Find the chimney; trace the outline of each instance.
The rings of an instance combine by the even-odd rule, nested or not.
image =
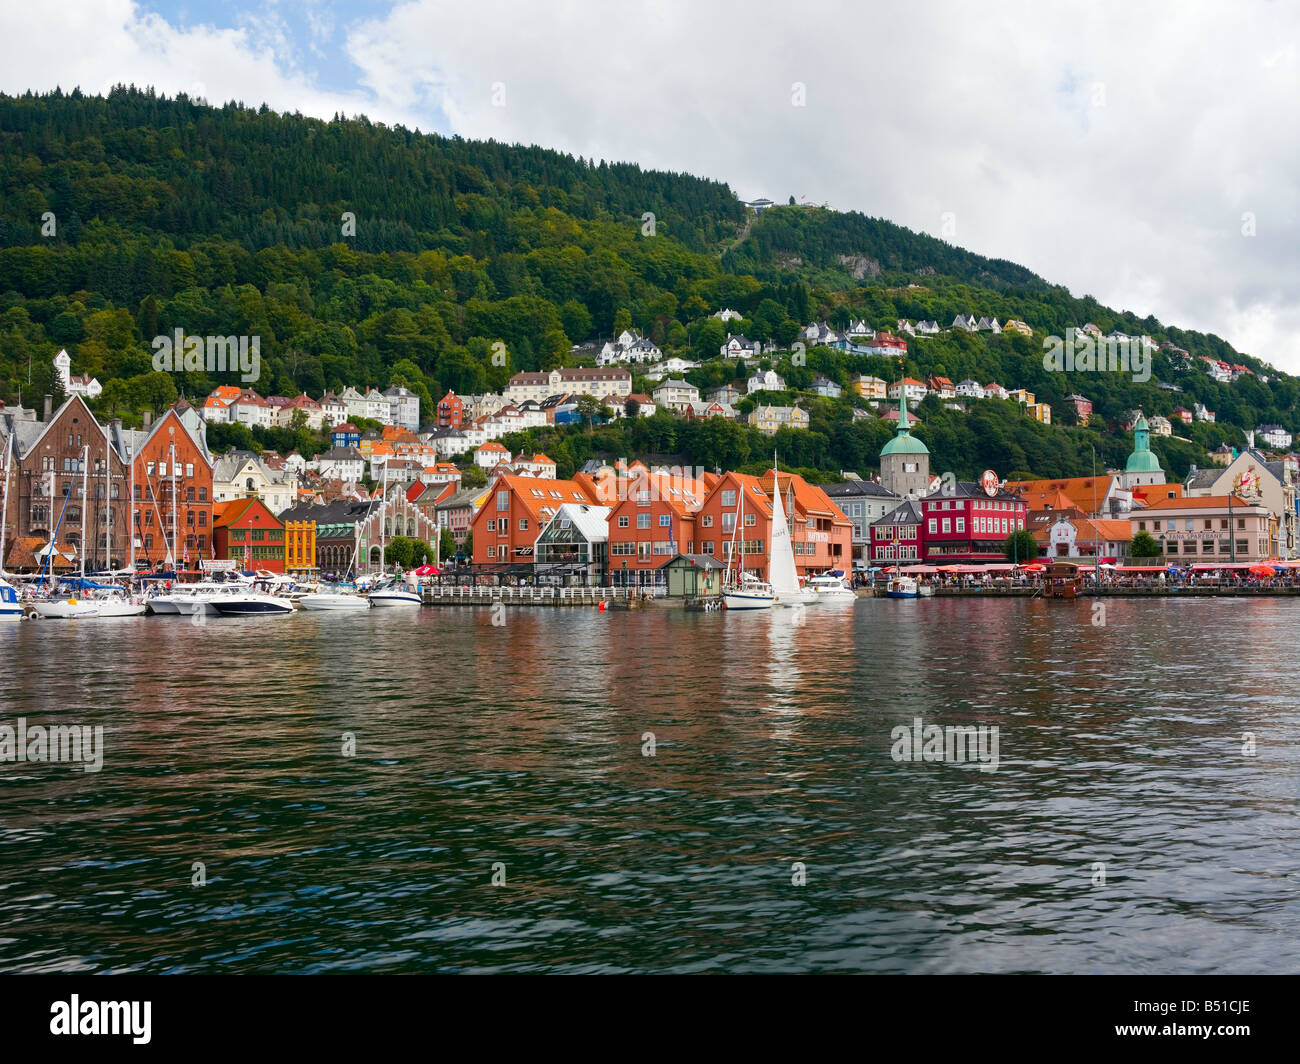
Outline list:
[[[143,415],[143,428],[146,432],[150,428],[153,416],[151,411],[145,411]]]
[[[48,424],[52,416],[52,405],[53,397],[49,394],[44,395],[44,414],[43,421]]]

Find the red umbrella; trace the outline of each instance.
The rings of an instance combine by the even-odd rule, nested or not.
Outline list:
[[[1038,563],[1033,563],[1020,566],[1024,571],[1031,572],[1042,572],[1046,567]]]
[[[1262,576],[1271,576],[1275,575],[1275,570],[1267,565],[1259,564],[1250,567],[1248,571],[1253,575]]]
[[[435,575],[440,575],[441,569],[437,567],[428,565],[424,565],[413,570],[413,575],[421,577]]]

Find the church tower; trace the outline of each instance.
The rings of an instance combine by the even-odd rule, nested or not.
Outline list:
[[[1120,486],[1126,489],[1146,485],[1165,483],[1167,479],[1158,458],[1150,449],[1149,444],[1150,440],[1149,427],[1145,418],[1140,413],[1134,425],[1134,449],[1128,458],[1124,472],[1120,476]]]
[[[920,497],[928,490],[930,482],[929,457],[928,449],[923,442],[911,436],[907,405],[906,386],[903,382],[900,386],[900,403],[897,433],[883,448],[880,455],[881,485],[886,489],[902,497]]]

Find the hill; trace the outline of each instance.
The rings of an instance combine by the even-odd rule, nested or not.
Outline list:
[[[1111,430],[1134,406],[1156,415],[1199,401],[1218,412],[1219,425],[1197,425],[1186,440],[1155,440],[1175,473],[1261,422],[1300,428],[1298,384],[1211,335],[1187,332],[1076,297],[1027,270],[861,214],[783,205],[754,218],[723,183],[623,164],[597,163],[546,149],[440,137],[341,116],[329,122],[232,104],[216,107],[123,87],[102,98],[73,93],[0,97],[0,399],[11,402],[55,391],[48,361],[66,347],[76,370],[105,382],[97,409],[132,421],[182,395],[198,397],[231,377],[152,372],[150,340],[163,333],[260,336],[263,394],[405,384],[421,396],[424,411],[448,388],[466,394],[501,388],[514,372],[576,363],[574,347],[632,326],[671,354],[714,357],[725,333],[712,312],[728,306],[743,315],[733,330],[785,346],[812,319],[895,328],[898,319],[949,321],[963,313],[1025,320],[1035,337],[949,332],[911,342],[904,371],[1029,388],[1058,410],[1067,394],[1081,391],[1094,401],[1101,427],[1044,426],[990,401],[922,410],[918,434],[932,446],[935,467],[969,477],[988,464],[1007,472],[1075,475],[1122,458],[1128,443]],[[710,468],[723,453],[763,456],[772,442],[743,426],[697,429],[665,417],[588,434],[556,429],[538,435],[576,460],[596,446],[673,454]],[[1191,353],[1190,367],[1157,357],[1152,379],[1051,374],[1042,367],[1042,337],[1086,322],[1167,341]],[[854,401],[803,398],[813,415],[809,433],[783,432],[777,444],[792,463],[827,472],[870,469],[889,426],[879,419],[853,420]],[[820,349],[801,367],[776,358],[792,389],[807,386],[816,371],[844,384],[858,371],[896,378],[896,364]],[[1200,354],[1269,375],[1220,384],[1197,368]],[[735,377],[734,365],[716,360],[690,376],[701,385]],[[497,340],[507,344],[507,359],[490,357]]]

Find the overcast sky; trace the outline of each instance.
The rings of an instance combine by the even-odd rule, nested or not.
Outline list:
[[[0,16],[0,90],[65,88],[101,93],[118,81],[328,117],[339,111],[429,131],[522,142],[720,179],[744,198],[794,196],[887,218],[985,254],[1012,260],[1109,305],[1224,336],[1241,350],[1300,373],[1300,97],[1297,68],[1300,10],[1277,3],[1014,2],[873,4],[778,0],[514,0],[365,0],[241,3],[108,0],[58,0],[57,8],[4,0]]]

